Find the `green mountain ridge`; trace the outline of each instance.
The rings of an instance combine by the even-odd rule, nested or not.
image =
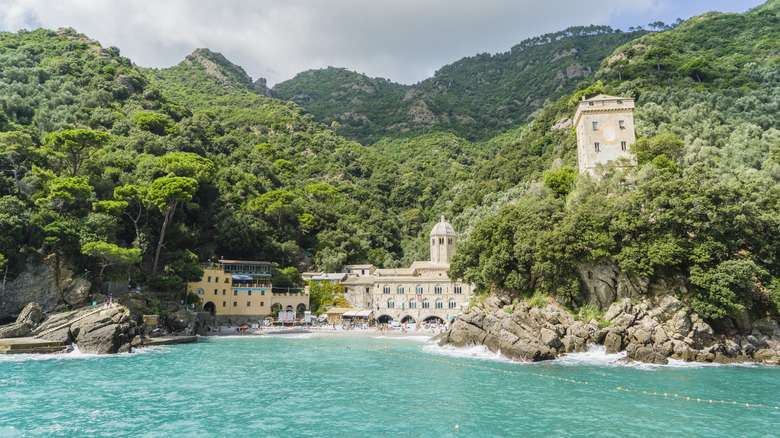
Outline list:
[[[573,90],[579,82],[591,77],[603,58],[618,46],[647,32],[622,33],[605,26],[571,27],[573,28],[524,41],[508,52],[492,55],[486,53],[462,59],[438,70],[433,77],[412,86],[400,85],[381,78],[372,78],[340,68],[331,68],[300,73],[293,79],[276,84],[271,90],[274,96],[300,104],[313,114],[318,121],[333,125],[337,133],[364,143],[372,143],[383,137],[401,137],[430,132],[450,132],[472,141],[485,140],[501,132],[523,124],[546,104]]]

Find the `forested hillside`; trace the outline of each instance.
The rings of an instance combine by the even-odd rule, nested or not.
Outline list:
[[[714,318],[746,312],[776,312],[780,301],[780,127],[775,116],[780,106],[780,3],[775,0],[746,14],[705,13],[664,32],[629,34],[598,27],[575,28],[526,41],[501,56],[479,55],[442,68],[434,77],[411,88],[337,69],[307,72],[271,90],[219,54],[200,48],[175,67],[157,70],[137,68],[115,48],[106,48],[71,29],[0,33],[0,191],[0,258],[10,279],[30,265],[47,261],[94,278],[133,275],[155,288],[178,290],[185,280],[201,275],[197,262],[216,257],[269,260],[278,265],[281,285],[299,269],[337,270],[344,262],[367,262],[390,268],[428,257],[426,233],[442,213],[453,220],[460,242],[451,273],[476,284],[483,294],[500,289],[521,297],[552,295],[577,307],[582,264],[605,264],[637,278],[663,281],[677,288],[681,297],[701,315]],[[576,175],[576,141],[569,120],[580,97],[600,92],[636,98],[637,167],[623,171],[605,167],[600,179]]]
[[[708,318],[739,317],[746,312],[761,315],[780,311],[780,132],[777,120],[780,78],[780,2],[773,1],[746,14],[709,13],[689,20],[673,30],[646,35],[621,47],[605,60],[595,83],[583,84],[578,92],[549,105],[517,142],[508,143],[497,157],[482,164],[469,193],[483,205],[464,209],[454,224],[471,232],[453,259],[452,274],[474,282],[484,291],[503,289],[522,296],[555,294],[562,301],[577,304],[583,264],[609,265],[635,278],[664,282],[700,314]],[[575,139],[572,129],[555,129],[556,123],[572,117],[578,98],[600,92],[637,98],[636,128],[639,139],[632,149],[637,155],[638,167],[624,171],[605,167],[601,179],[576,175]],[[492,185],[498,192],[482,195],[485,185]]]
[[[529,116],[563,95],[573,91],[578,83],[592,76],[604,58],[617,47],[645,33],[616,31],[607,26],[576,27],[526,40],[516,45],[509,52],[492,55],[485,53],[463,59],[439,69],[433,77],[411,86],[400,85],[381,78],[372,78],[340,68],[306,71],[271,88],[274,96],[300,104],[315,116],[318,121],[332,125],[337,133],[365,144],[376,142],[383,138],[407,137],[429,132],[448,132],[472,141],[488,139],[502,132],[527,122]]]

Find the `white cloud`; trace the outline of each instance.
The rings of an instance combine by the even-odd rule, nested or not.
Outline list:
[[[482,0],[395,0],[391,1],[339,0],[266,0],[261,1],[227,0],[216,2],[209,0],[68,0],[0,0],[0,29],[10,31],[21,29],[72,27],[107,46],[116,46],[137,65],[152,67],[165,67],[176,64],[199,46],[223,53],[230,60],[242,66],[253,77],[266,77],[270,84],[287,79],[306,69],[338,66],[403,83],[412,83],[430,76],[433,71],[460,58],[484,52],[504,52],[523,39],[575,25],[606,24],[624,28],[657,20],[674,21],[675,13],[684,11],[684,17],[714,8],[719,0],[690,0],[681,5],[669,0],[603,0],[592,2],[577,0]],[[741,11],[758,4],[760,0],[740,0],[727,3]]]

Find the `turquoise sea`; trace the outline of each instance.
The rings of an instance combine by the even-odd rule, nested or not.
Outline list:
[[[524,364],[504,360],[480,348],[446,350],[417,337],[316,337],[311,335],[210,337],[193,344],[146,349],[134,354],[95,356],[76,353],[52,356],[0,356],[0,436],[134,436],[279,437],[283,436],[342,437],[636,436],[749,437],[780,436],[780,382],[780,367],[750,366],[706,366],[677,363],[669,366],[629,366],[598,350],[568,356],[548,363]],[[745,404],[770,406],[748,408]]]

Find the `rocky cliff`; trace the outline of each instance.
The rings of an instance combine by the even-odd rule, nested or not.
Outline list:
[[[6,283],[4,287],[0,287],[0,321],[11,321],[16,318],[28,303],[32,302],[39,303],[44,312],[49,312],[61,305],[67,305],[72,308],[78,307],[88,300],[91,283],[83,278],[73,278],[73,272],[66,269],[54,269],[48,263],[29,267],[15,279]]]
[[[690,361],[723,363],[742,362],[759,362],[780,364],[780,326],[775,319],[765,318],[750,322],[744,320],[738,324],[730,320],[719,323],[715,329],[696,314],[688,311],[680,301],[671,294],[663,294],[634,302],[628,297],[609,306],[601,323],[594,320],[587,322],[577,321],[572,314],[554,305],[543,308],[532,307],[523,301],[512,305],[507,297],[493,296],[486,299],[454,323],[449,331],[439,337],[440,345],[452,345],[460,347],[480,345],[511,358],[526,361],[550,360],[562,354],[584,350],[588,344],[605,345],[608,352],[626,351],[627,359],[649,363],[667,364],[670,358]]]

